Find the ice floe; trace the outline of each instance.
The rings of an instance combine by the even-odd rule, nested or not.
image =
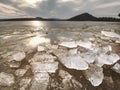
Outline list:
[[[112,68],[112,70],[116,71],[115,72],[120,74],[120,64],[118,63],[116,63]]]
[[[58,45],[63,46],[69,48],[73,48],[77,47],[77,45],[75,41],[70,41],[72,42],[62,42]]]
[[[119,38],[120,40],[120,35],[114,32],[102,31],[101,30],[101,34],[102,34],[108,37],[115,38]]]
[[[45,47],[42,46],[38,46],[37,49],[38,52],[45,51]]]
[[[15,79],[13,75],[14,74],[10,74],[3,72],[1,72],[0,75],[0,85],[3,86],[11,86],[15,83]]]
[[[95,65],[90,65],[90,66],[87,70],[83,71],[84,74],[87,80],[88,79],[90,81],[93,86],[99,86],[102,82],[104,78],[103,72],[103,68],[99,67]]]
[[[63,57],[60,61],[68,68],[73,69],[80,70],[84,70],[88,69],[88,64],[83,60],[79,54],[77,55],[72,55]]]
[[[103,53],[99,55],[95,62],[96,65],[102,67],[104,64],[111,65],[117,62],[120,58],[117,54],[112,53],[108,55],[107,54],[103,54]]]
[[[26,56],[25,52],[18,52],[12,55],[14,60],[17,61],[22,61]]]
[[[33,73],[47,72],[54,73],[55,73],[55,72],[58,68],[58,62],[52,62],[46,63],[36,62],[32,62],[31,64]]]

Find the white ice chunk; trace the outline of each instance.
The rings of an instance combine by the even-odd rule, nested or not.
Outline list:
[[[47,88],[49,84],[49,79],[50,77],[48,73],[39,73],[35,74],[33,79],[31,83],[31,86],[29,90],[47,90]]]
[[[118,63],[117,63],[112,67],[112,71],[113,70],[118,73],[120,74],[120,64]]]
[[[108,51],[112,51],[112,47],[109,45],[107,46],[102,48],[102,49],[106,54]]]
[[[27,77],[21,80],[19,86],[20,84],[20,90],[25,90],[27,88],[28,89],[30,85],[31,80],[32,79]]]
[[[80,54],[84,61],[85,61],[90,64],[91,62],[92,64],[95,60],[97,56],[95,56],[97,55],[91,52],[85,52],[87,53],[82,53]]]
[[[84,70],[88,69],[88,64],[79,56],[81,55],[70,55],[72,56],[67,56],[61,59],[61,61],[67,68],[79,70]]]
[[[104,64],[111,65],[118,61],[120,58],[117,54],[109,54],[111,55],[104,54],[100,54],[100,57],[99,55],[95,62],[96,65],[102,67]]]
[[[55,72],[58,68],[58,62],[46,63],[36,62],[32,62],[31,64],[33,73],[36,74],[34,73],[45,72],[55,73]]]
[[[106,35],[104,36],[115,38],[119,38],[120,40],[120,35],[114,32],[102,31],[101,30],[101,34]]]
[[[76,41],[77,45],[83,47],[87,49],[91,50],[95,49],[92,47],[96,46],[94,44],[88,41],[83,41],[79,40],[81,41]]]
[[[45,51],[45,47],[42,46],[38,46],[37,49],[38,52]]]
[[[87,79],[90,81],[93,86],[99,86],[102,82],[104,78],[103,69],[102,68],[95,65],[90,65],[90,68],[84,71],[83,71],[86,78]]]
[[[15,75],[19,77],[25,76],[23,75],[28,71],[25,69],[18,69],[15,71]]]
[[[36,53],[32,59],[31,58],[30,62],[55,62],[53,61],[57,58],[51,54],[43,53],[45,54],[37,53]]]
[[[1,72],[0,75],[0,85],[3,86],[11,86],[15,83],[15,79],[13,75],[14,74],[10,74],[3,72]]]
[[[22,61],[26,56],[25,52],[16,52],[18,53],[13,54],[13,59],[17,61]]]
[[[63,42],[58,45],[63,46],[69,48],[73,48],[77,47],[77,45],[75,41],[70,41],[72,42]]]
[[[77,52],[77,49],[70,49],[68,52],[69,55],[73,55],[77,54],[78,50]]]

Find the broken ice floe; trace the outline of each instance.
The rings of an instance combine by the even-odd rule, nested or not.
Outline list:
[[[102,34],[108,37],[115,38],[116,38],[120,39],[120,35],[114,32],[102,31],[101,30],[101,34]]]
[[[3,72],[1,72],[0,75],[0,85],[3,86],[11,86],[15,83],[15,79],[13,75],[14,74],[10,74]]]
[[[83,41],[79,40],[81,41],[76,41],[76,43],[77,45],[85,48],[89,50],[93,50],[95,48],[92,48],[96,45],[88,41]]]
[[[54,73],[55,73],[55,72],[58,68],[58,62],[52,62],[46,63],[36,62],[32,62],[31,64],[33,73],[47,72]]]
[[[31,80],[32,79],[28,77],[23,79],[20,81],[20,90],[25,90],[29,88]]]
[[[80,53],[80,55],[84,61],[85,61],[90,64],[90,63],[94,63],[95,60],[97,56],[95,53],[91,52],[87,52],[83,53]]]
[[[74,55],[78,53],[78,50],[76,49],[71,49],[68,51],[68,55]]]
[[[56,58],[56,57],[51,54],[43,53],[44,54],[38,53],[36,53],[31,60],[28,61],[31,62],[54,62]]]
[[[77,45],[75,41],[70,41],[72,42],[62,42],[58,45],[63,46],[69,48],[73,48],[77,47]]]
[[[113,70],[118,73],[120,74],[120,64],[118,63],[117,63],[112,67],[112,71]]]
[[[47,90],[47,87],[49,83],[49,77],[50,77],[48,73],[37,73],[36,75],[35,73],[33,80],[32,79],[30,90]]]
[[[18,52],[12,55],[14,60],[18,61],[22,61],[26,56],[25,52]]]
[[[117,54],[115,54],[111,53],[110,55],[104,54],[103,53],[99,55],[95,62],[96,65],[102,67],[104,64],[111,65],[117,62],[120,58]]]
[[[70,75],[67,71],[61,70],[59,71],[59,75],[62,79],[63,86],[63,90],[71,90],[74,86],[75,90],[78,90],[83,87],[81,83],[79,81],[75,80],[76,79],[71,76],[73,75]]]
[[[80,70],[84,70],[88,69],[88,65],[87,62],[86,62],[81,58],[79,54],[77,55],[72,55],[63,57],[60,61],[68,68],[73,69]]]
[[[99,86],[102,82],[104,78],[103,72],[103,68],[99,67],[95,65],[90,65],[90,66],[87,70],[83,71],[84,74],[87,80],[88,79],[90,81],[93,86]]]
[[[38,52],[45,51],[45,47],[42,46],[38,46],[37,49]]]
[[[19,77],[25,76],[23,75],[28,71],[25,69],[18,69],[15,71],[15,75]]]
[[[78,46],[82,47],[88,50],[97,51],[95,50],[99,48],[97,47],[95,47],[97,46],[89,41],[84,41],[78,40],[80,41],[76,41],[66,42],[62,42],[58,45],[63,46],[69,48],[76,48]]]

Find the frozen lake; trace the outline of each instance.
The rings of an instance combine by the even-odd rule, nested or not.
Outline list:
[[[17,89],[24,90],[120,90],[120,85],[119,87],[120,81],[120,23],[116,22],[81,22],[59,21],[24,21],[14,22],[8,21],[10,22],[0,22],[0,90],[19,90]]]

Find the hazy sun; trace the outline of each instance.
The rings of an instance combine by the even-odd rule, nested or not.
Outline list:
[[[40,1],[43,1],[41,0],[24,0],[28,3],[31,4],[35,4]]]

